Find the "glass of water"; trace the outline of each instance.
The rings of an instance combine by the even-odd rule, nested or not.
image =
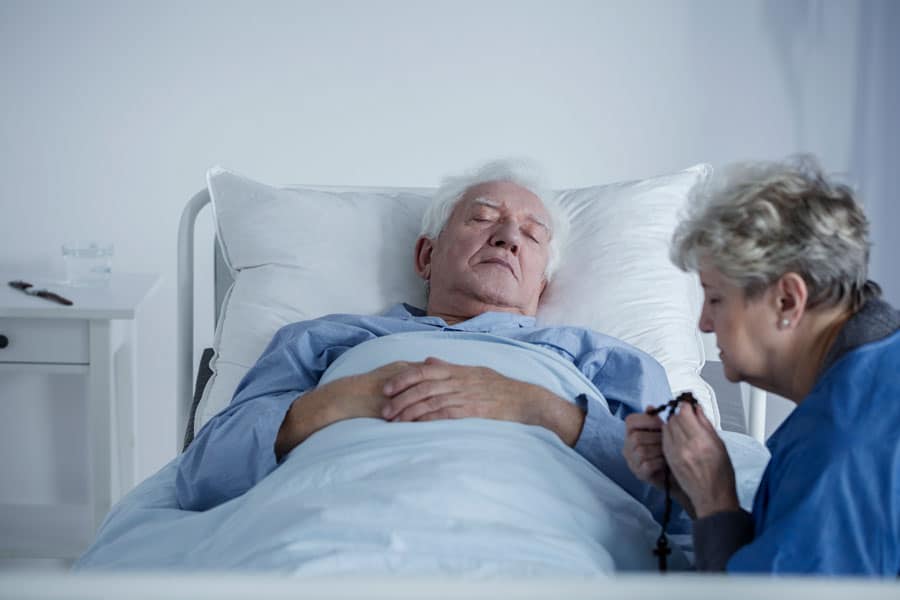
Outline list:
[[[65,262],[67,284],[74,286],[91,286],[104,285],[110,280],[113,251],[113,244],[91,241],[74,241],[63,244],[62,251]]]

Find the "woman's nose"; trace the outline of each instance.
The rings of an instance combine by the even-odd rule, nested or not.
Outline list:
[[[698,326],[701,332],[706,333],[710,333],[714,332],[713,322],[707,312],[706,308],[704,307],[701,312],[699,321]]]

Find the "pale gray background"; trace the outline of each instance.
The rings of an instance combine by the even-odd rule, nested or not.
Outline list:
[[[798,151],[811,151],[861,189],[874,228],[873,274],[896,304],[900,299],[898,215],[898,5],[895,1],[759,1],[333,2],[101,2],[0,0],[0,267],[26,278],[35,274],[63,275],[59,245],[69,238],[97,238],[115,243],[114,271],[160,272],[163,285],[148,301],[140,322],[139,477],[144,478],[174,456],[180,432],[174,430],[176,231],[183,204],[204,184],[205,169],[218,163],[270,183],[435,185],[441,176],[497,156],[528,155],[545,164],[555,187],[591,184],[655,175],[705,161],[718,165],[740,158],[777,158]],[[86,501],[85,401],[81,377],[1,374],[0,382],[0,502]],[[204,210],[199,233],[197,354],[212,339],[211,224]],[[770,411],[769,431],[784,417],[788,406],[775,400]]]

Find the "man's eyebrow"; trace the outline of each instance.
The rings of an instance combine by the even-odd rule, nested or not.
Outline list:
[[[499,209],[500,204],[488,198],[480,197],[473,200],[473,204],[480,205],[484,205],[492,208]]]
[[[473,200],[473,205],[481,205],[496,209],[500,209],[500,203],[484,197],[480,197]],[[532,214],[529,214],[527,218],[539,226],[545,229],[549,234],[552,230],[548,223]]]

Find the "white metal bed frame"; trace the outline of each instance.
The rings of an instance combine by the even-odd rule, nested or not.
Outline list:
[[[194,230],[198,213],[212,201],[207,188],[195,194],[186,205],[181,216],[178,235],[177,317],[176,388],[176,418],[178,451],[182,450],[180,440],[188,425],[192,406],[195,372],[193,364],[194,344]],[[766,430],[766,392],[750,386],[747,431],[752,437],[764,443]],[[703,334],[703,340],[705,353],[708,361],[719,362],[714,334]],[[225,282],[217,280],[215,285],[226,287]],[[216,297],[218,303],[223,295],[217,292]]]

